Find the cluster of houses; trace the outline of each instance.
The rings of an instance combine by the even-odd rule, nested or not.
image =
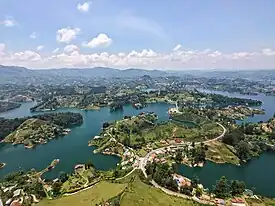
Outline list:
[[[184,145],[179,145],[181,146],[173,146],[162,148],[161,148],[157,150],[148,157],[148,161],[152,163],[153,161],[159,163],[166,163],[167,161],[167,159],[174,158],[178,149],[183,149]],[[185,146],[186,144],[188,150],[192,149],[192,143],[185,143]],[[177,139],[174,140],[170,140],[174,142],[172,143],[180,144],[181,142],[181,140]],[[171,141],[170,143],[167,144],[171,144]],[[185,158],[187,158],[186,156]]]
[[[16,185],[5,188],[0,188],[2,189],[4,193],[10,192],[14,195],[5,202],[4,203],[0,197],[0,206],[5,206],[3,205],[10,206],[19,206],[23,205],[24,200],[26,200],[30,199],[30,201],[34,203],[38,203],[39,201],[36,197],[36,196],[32,194],[30,195],[26,194],[23,190],[24,189],[16,189],[17,185]]]
[[[231,204],[229,205],[236,206],[246,206],[246,203],[244,199],[242,198],[237,197],[232,199],[231,199],[229,204],[224,199],[216,198],[215,199],[215,204],[219,206],[223,206],[227,205]]]
[[[123,170],[127,169],[131,167],[135,167],[134,168],[139,166],[139,161],[137,157],[131,149],[126,149],[126,151],[124,152],[122,156],[122,160],[120,164],[121,165]]]
[[[184,186],[191,186],[191,180],[182,176],[178,174],[173,174],[173,179],[176,180],[179,189]]]

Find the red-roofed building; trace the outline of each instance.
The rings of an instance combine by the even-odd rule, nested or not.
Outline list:
[[[175,142],[179,144],[180,142],[181,144],[182,140],[178,138],[177,139],[176,137]]]

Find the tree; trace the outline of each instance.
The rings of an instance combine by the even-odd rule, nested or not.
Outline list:
[[[232,180],[231,187],[231,195],[234,196],[238,195],[242,195],[245,190],[245,183],[240,181],[234,180],[233,182]]]
[[[197,175],[194,175],[191,181],[191,184],[193,188],[196,188],[200,181]]]
[[[91,160],[87,160],[89,161],[85,164],[86,169],[89,169],[94,167],[94,166]]]
[[[130,138],[131,137],[127,136],[123,139],[123,143],[124,145],[130,147],[128,146],[132,146],[130,144]]]
[[[118,196],[117,198],[113,199],[111,203],[112,206],[120,206],[120,200]]]
[[[193,188],[191,187],[193,186],[184,185],[180,187],[180,193],[190,196],[192,195]]]
[[[117,178],[119,177],[119,173],[118,170],[114,170],[113,175],[116,179]]]
[[[165,181],[165,186],[169,189],[173,191],[178,191],[178,185],[176,181],[176,179],[175,181],[172,177],[168,177]]]
[[[103,125],[103,129],[104,129],[110,126],[111,125],[107,122],[104,122]]]
[[[201,188],[197,187],[196,190],[196,195],[197,197],[201,197],[203,192]]]
[[[55,182],[52,186],[52,188],[53,196],[57,197],[58,196],[61,194],[60,192],[62,185],[62,183],[60,182]]]
[[[182,151],[181,150],[177,150],[176,153],[175,157],[175,161],[179,163],[181,162],[183,157],[182,156]]]
[[[221,179],[217,181],[215,186],[214,187],[214,191],[215,195],[219,198],[225,198],[229,196],[229,186],[227,180],[225,176],[223,176],[220,178]]]
[[[236,153],[239,158],[244,161],[248,160],[250,157],[250,148],[248,143],[242,140],[242,141],[239,142],[236,147]]]
[[[67,181],[69,177],[67,173],[63,172],[60,172],[59,177],[60,181],[63,183]]]

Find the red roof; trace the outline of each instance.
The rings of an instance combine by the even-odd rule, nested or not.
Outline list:
[[[182,141],[182,140],[178,138],[176,139],[175,140],[176,143],[181,143]]]
[[[245,201],[241,198],[235,198],[230,200],[232,201],[230,202],[235,203],[245,203]]]
[[[22,204],[17,201],[16,201],[12,202],[13,203],[9,206],[22,206]]]

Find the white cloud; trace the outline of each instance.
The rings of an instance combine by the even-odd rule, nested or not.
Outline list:
[[[39,45],[37,48],[37,51],[40,51],[44,49],[44,46],[43,45]]]
[[[80,3],[78,3],[77,8],[78,10],[85,13],[88,12],[92,3],[93,2],[86,2],[82,4]]]
[[[89,42],[84,42],[82,45],[85,47],[93,48],[100,47],[105,47],[105,48],[111,45],[113,41],[113,40],[106,35],[107,34],[101,33],[96,37],[94,38]]]
[[[2,51],[0,57],[0,64],[5,65],[12,65],[23,66],[33,68],[54,68],[71,67],[82,68],[102,66],[105,67],[124,68],[128,68],[132,67],[136,68],[159,69],[163,69],[167,68],[177,70],[197,68],[218,68],[222,69],[224,68],[237,69],[241,68],[248,69],[269,69],[274,68],[275,62],[274,53],[274,49],[263,50],[251,52],[244,51],[229,53],[225,53],[221,51],[217,51],[208,49],[199,51],[190,49],[186,50],[178,49],[180,50],[165,53],[163,52],[158,52],[151,49],[144,49],[139,51],[133,50],[128,52],[106,53],[108,52],[96,53],[81,53],[77,46],[72,44],[65,47],[63,53],[57,53],[60,49],[55,49],[54,53],[47,56],[46,55],[42,57],[36,52],[27,50],[22,52],[12,53],[6,50],[4,44],[0,44],[0,47]]]
[[[1,24],[7,27],[12,27],[17,25],[17,22],[12,18],[14,17],[9,17],[11,16],[7,17],[6,16],[5,20],[2,21]]]
[[[41,56],[37,53],[29,50],[27,50],[23,52],[18,52],[13,54],[10,58],[12,60],[28,61],[33,62],[31,61],[36,61],[41,60]]]
[[[173,48],[173,51],[179,51],[177,50],[181,49],[182,46],[179,44],[177,45]]]
[[[221,56],[223,54],[219,51],[214,51],[216,52],[208,53],[209,58],[210,57],[214,57],[213,58]]]
[[[73,28],[67,27],[69,28],[65,28],[59,29],[56,33],[56,38],[58,42],[70,43],[73,39],[75,39],[78,34],[80,33],[80,29],[78,28]]]
[[[275,56],[275,50],[273,50],[269,48],[266,48],[262,50],[262,53],[267,56]]]
[[[58,48],[55,49],[51,52],[54,54],[58,53],[60,49]]]
[[[72,45],[66,45],[64,48],[64,52],[69,53],[71,53],[75,51],[78,51],[79,49],[76,45],[70,44]]]
[[[33,32],[32,35],[31,33],[29,37],[32,39],[36,39],[37,37],[37,36],[36,32]]]

